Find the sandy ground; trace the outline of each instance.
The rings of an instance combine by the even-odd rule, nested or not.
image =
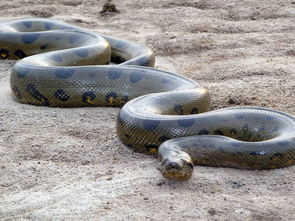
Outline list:
[[[184,182],[174,182],[163,179],[157,168],[157,158],[133,152],[120,143],[116,135],[115,124],[118,108],[81,108],[65,109],[38,107],[18,104],[11,99],[9,84],[9,74],[14,61],[1,61],[0,68],[0,218],[4,220],[227,220],[295,220],[295,166],[289,168],[266,171],[247,171],[225,168],[197,167],[191,180]],[[295,2],[290,0],[206,0],[162,0],[137,0],[113,1],[121,13],[105,16],[100,15],[104,2],[92,0],[15,0],[7,1],[1,0],[0,5],[0,21],[23,17],[49,17],[84,27],[97,32],[123,38],[148,45],[156,51],[157,59],[156,67],[165,70],[175,71],[193,79],[208,87],[212,100],[212,109],[238,105],[257,105],[276,109],[295,115]]]

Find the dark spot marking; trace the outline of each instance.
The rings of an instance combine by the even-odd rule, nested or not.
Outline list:
[[[145,130],[152,131],[154,130],[159,126],[160,122],[159,120],[144,120],[143,122],[143,126]]]
[[[126,133],[124,134],[125,138],[130,139],[132,137],[128,134]]]
[[[28,28],[30,28],[32,26],[32,22],[30,21],[23,21],[22,24]]]
[[[27,55],[21,50],[16,50],[14,53],[15,56],[21,59],[25,57],[27,57]]]
[[[50,103],[47,98],[38,91],[32,83],[31,83],[27,85],[26,90],[31,96],[42,103],[42,105],[47,106],[51,105],[50,104]]]
[[[21,39],[21,41],[25,44],[30,44],[34,42],[39,38],[40,34],[41,33],[24,33],[26,34],[22,34]]]
[[[129,77],[131,83],[136,83],[140,81],[143,77],[145,72],[143,71],[135,71],[131,72],[131,73]]]
[[[78,41],[81,37],[82,36],[78,35],[74,34],[76,35],[71,35],[68,40],[70,44],[71,42],[72,44]]]
[[[60,79],[65,79],[70,77],[75,73],[75,69],[71,68],[67,67],[69,68],[57,68],[55,72],[55,75]]]
[[[214,131],[214,134],[217,135],[224,135],[223,131],[220,129],[218,129]]]
[[[177,104],[175,105],[174,106],[174,110],[177,114],[182,115],[184,111],[182,106]]]
[[[45,21],[44,26],[47,30],[50,30],[54,25],[54,24],[50,22],[46,22]]]
[[[121,104],[123,105],[128,102],[129,98],[128,96],[123,96],[121,100]]]
[[[122,74],[122,70],[115,68],[116,69],[112,69],[108,70],[108,78],[113,80],[116,79],[120,78],[120,77]]]
[[[94,104],[94,100],[96,97],[95,93],[92,91],[89,91],[85,92],[82,96],[82,101],[89,104]]]
[[[236,129],[232,128],[230,131],[230,134],[234,135],[238,134],[237,133]]]
[[[59,89],[55,91],[54,95],[55,97],[63,102],[67,101],[70,97],[68,96],[64,90],[60,89]]]
[[[80,57],[82,58],[86,58],[89,54],[89,53],[87,49],[77,49],[73,51],[74,53],[75,54]]]
[[[198,133],[198,135],[208,135],[209,134],[209,130],[205,129],[201,129]]]
[[[198,108],[194,107],[191,112],[191,114],[198,114],[199,113]]]
[[[4,49],[0,49],[0,58],[3,59],[7,59],[8,58],[10,54],[8,50]]]
[[[111,104],[113,104],[118,96],[117,95],[115,92],[111,92],[107,94],[105,99],[106,103]]]
[[[41,50],[45,50],[48,46],[49,45],[41,45],[40,48]]]
[[[189,127],[193,125],[195,121],[194,119],[184,119],[180,120],[177,120],[178,125],[182,127]]]

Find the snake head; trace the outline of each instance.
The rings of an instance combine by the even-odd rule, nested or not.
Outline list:
[[[181,158],[183,159],[175,158],[165,158],[159,165],[159,169],[165,178],[171,179],[174,180],[186,180],[190,178],[193,172],[194,165],[191,159]]]

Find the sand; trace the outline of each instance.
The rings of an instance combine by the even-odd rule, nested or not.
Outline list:
[[[156,158],[134,152],[119,142],[115,128],[119,108],[79,108],[65,109],[29,106],[19,104],[12,100],[9,85],[9,74],[14,61],[1,61],[0,66],[0,219],[5,220],[230,220],[295,220],[295,166],[289,168],[266,171],[250,171],[225,168],[217,168],[196,166],[193,177],[189,181],[179,182],[165,180],[156,168],[158,163]],[[165,70],[174,71],[197,81],[209,89],[212,102],[211,109],[242,105],[254,105],[268,107],[295,115],[295,2],[290,0],[206,0],[162,0],[136,0],[114,1],[120,13],[99,14],[105,2],[92,0],[1,0],[0,5],[0,21],[25,17],[48,17],[83,27],[96,32],[122,38],[147,45],[156,51],[156,67]]]

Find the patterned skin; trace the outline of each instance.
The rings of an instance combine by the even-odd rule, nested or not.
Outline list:
[[[93,106],[123,106],[118,116],[117,125],[117,135],[128,146],[139,152],[151,154],[158,154],[160,161],[159,168],[163,175],[170,179],[187,179],[192,176],[194,164],[213,166],[221,166],[245,169],[267,169],[285,167],[295,164],[295,118],[287,114],[269,109],[257,107],[244,107],[226,108],[208,112],[210,101],[208,91],[192,80],[176,74],[154,69],[154,53],[149,48],[123,40],[97,34],[63,23],[47,19],[22,19],[0,23],[0,58],[5,59],[22,59],[14,65],[11,75],[11,87],[15,100],[21,103],[56,107]],[[120,63],[119,65],[105,65],[111,62]]]

